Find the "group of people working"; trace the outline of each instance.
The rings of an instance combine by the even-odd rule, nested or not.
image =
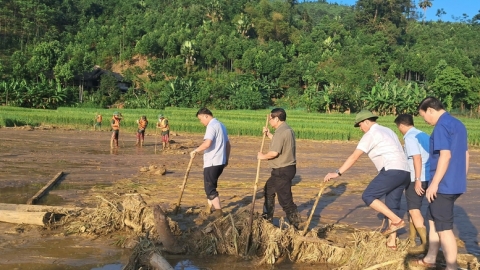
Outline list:
[[[401,114],[394,121],[402,135],[406,146],[403,147],[394,131],[377,123],[378,116],[365,109],[356,115],[354,126],[359,128],[364,134],[353,152],[336,171],[326,174],[324,178],[325,182],[341,176],[351,168],[361,155],[366,153],[374,164],[378,172],[362,193],[362,198],[366,205],[383,214],[388,220],[387,228],[381,233],[387,237],[386,248],[397,250],[397,231],[407,226],[400,214],[400,206],[401,198],[405,192],[409,216],[410,229],[409,238],[412,244],[409,253],[427,253],[422,259],[412,260],[411,265],[434,268],[438,252],[441,246],[446,262],[446,270],[457,269],[457,245],[453,231],[454,205],[457,198],[466,191],[466,177],[469,165],[469,155],[466,129],[462,122],[449,114],[445,109],[441,101],[433,97],[426,97],[418,107],[419,115],[430,125],[435,126],[431,136],[415,128],[412,115]],[[291,185],[296,172],[296,150],[295,133],[286,122],[287,114],[283,108],[274,108],[268,118],[269,125],[275,130],[273,134],[268,127],[263,127],[263,133],[271,139],[269,149],[267,153],[257,152],[257,160],[267,160],[272,170],[269,178],[264,185],[264,206],[262,216],[269,221],[273,219],[276,196],[290,224],[299,229],[303,224],[293,199]],[[203,108],[196,113],[197,118],[207,128],[202,144],[189,153],[192,159],[199,152],[204,152],[204,186],[207,197],[207,211],[209,215],[213,206],[215,210],[212,216],[219,217],[223,215],[217,189],[219,177],[228,163],[231,147],[225,126],[215,118],[210,110]],[[425,197],[428,202],[427,218],[429,230],[428,235],[423,216],[420,210]],[[415,245],[417,233],[422,244]],[[385,196],[385,202],[379,199]]]
[[[469,155],[466,129],[462,122],[450,115],[445,109],[441,101],[433,97],[426,97],[418,107],[418,113],[428,124],[434,126],[431,136],[415,128],[412,115],[401,114],[394,121],[402,135],[405,143],[403,148],[394,131],[375,122],[379,118],[367,109],[356,114],[354,126],[359,128],[364,134],[353,152],[336,171],[325,174],[324,182],[344,175],[365,152],[372,161],[378,172],[362,193],[362,199],[368,206],[384,215],[388,220],[387,228],[382,232],[387,238],[386,248],[397,250],[397,231],[407,226],[400,214],[400,206],[401,198],[405,192],[409,216],[409,239],[412,244],[409,253],[426,253],[424,258],[410,262],[415,266],[434,267],[438,252],[441,246],[446,262],[446,270],[457,269],[457,243],[453,232],[454,204],[457,198],[466,191],[466,180],[469,164]],[[296,145],[295,134],[291,127],[286,123],[287,115],[283,108],[274,108],[269,114],[268,123],[275,130],[273,134],[267,126],[261,132],[271,140],[268,153],[257,152],[257,160],[267,160],[271,170],[271,174],[264,187],[264,205],[262,217],[269,221],[273,220],[276,196],[290,224],[299,229],[303,223],[292,195],[292,181],[296,173]],[[192,160],[198,152],[203,152],[203,164],[204,187],[207,199],[206,212],[214,217],[221,217],[223,213],[217,189],[218,180],[229,161],[231,146],[225,125],[216,119],[208,108],[202,108],[196,112],[196,117],[206,128],[203,142],[189,154]],[[157,127],[162,130],[162,140],[164,149],[168,143],[169,128],[168,120],[159,114]],[[112,144],[118,145],[118,137],[121,115],[116,111],[111,119],[112,135]],[[137,144],[142,144],[144,133],[148,122],[143,115],[138,122]],[[420,210],[425,197],[428,202],[427,218],[429,230],[428,235],[423,216]],[[415,245],[417,233],[422,244]],[[379,199],[385,196],[385,202]]]
[[[404,189],[410,218],[410,226],[409,239],[414,246],[408,251],[413,254],[426,253],[424,258],[411,261],[412,265],[430,268],[434,268],[439,249],[441,246],[446,262],[446,270],[457,269],[457,245],[453,231],[454,210],[454,203],[459,196],[466,192],[466,177],[469,165],[469,155],[466,129],[462,122],[447,113],[441,101],[433,97],[426,97],[418,107],[419,115],[430,125],[434,126],[434,130],[430,136],[414,127],[413,116],[405,114],[399,115],[394,121],[402,135],[406,146],[403,149],[395,133],[390,129],[375,123],[378,117],[367,111],[362,111],[356,115],[355,124],[364,134],[354,151],[334,173],[328,173],[324,178],[325,182],[343,175],[358,159],[365,152],[375,165],[378,173],[366,188],[362,196],[363,201],[373,209],[383,214],[389,221],[388,227],[382,232],[387,238],[386,247],[396,251],[396,232],[407,225],[399,215],[401,197]],[[427,218],[429,227],[428,238],[427,231],[420,209],[424,196],[428,202]],[[421,240],[421,245],[415,246],[417,232]],[[380,200],[385,195],[385,203]]]
[[[162,142],[162,149],[169,148],[169,138],[170,128],[167,117],[166,119],[163,114],[158,114],[158,121],[156,125],[156,129],[160,129],[160,133]],[[120,127],[120,123],[123,117],[118,111],[115,111],[110,122],[112,133],[110,144],[111,148],[118,147],[118,143]],[[136,134],[136,142],[135,146],[143,146],[145,134],[145,131],[148,125],[147,117],[144,114],[140,119],[136,120],[138,127]],[[95,117],[94,131],[98,128],[101,130],[101,127],[103,118],[101,114],[97,113]]]

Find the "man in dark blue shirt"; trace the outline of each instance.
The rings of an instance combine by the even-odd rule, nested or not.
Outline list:
[[[455,200],[462,194],[466,192],[466,176],[468,171],[469,161],[469,157],[467,137],[467,132],[463,123],[446,112],[442,103],[437,99],[433,97],[427,97],[420,104],[418,108],[420,114],[428,124],[435,126],[430,138],[430,171],[432,179],[426,191],[426,197],[430,204],[427,213],[427,217],[430,226],[429,239],[429,247],[428,252],[424,258],[419,260],[413,261],[413,264],[422,266],[431,267],[435,266],[436,257],[441,245],[447,265],[446,270],[457,270],[457,245],[453,230],[453,212]]]

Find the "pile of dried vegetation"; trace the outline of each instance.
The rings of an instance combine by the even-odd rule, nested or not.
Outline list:
[[[179,228],[178,223],[165,216],[168,229],[177,245],[181,246],[182,252],[191,255],[203,256],[221,254],[239,256],[253,260],[257,264],[275,264],[287,259],[293,262],[304,263],[320,263],[329,264],[332,268],[341,270],[352,269],[414,269],[408,266],[409,255],[407,254],[408,240],[397,240],[397,251],[392,251],[385,246],[386,239],[379,231],[359,230],[345,225],[331,224],[311,230],[305,235],[288,224],[281,219],[278,227],[268,222],[256,213],[253,218],[253,230],[249,231],[250,207],[244,207],[236,211],[214,221],[203,217],[204,222],[197,226],[193,225],[183,232]],[[149,270],[148,262],[150,257],[153,253],[163,254],[166,250],[157,232],[158,224],[155,225],[154,210],[146,205],[140,194],[122,196],[123,202],[100,198],[102,203],[95,210],[88,212],[82,212],[77,216],[70,216],[65,228],[67,233],[85,233],[100,236],[120,231],[127,232],[135,238],[135,245],[129,245],[134,248],[128,264],[124,269],[138,269],[143,266]],[[459,264],[468,265],[468,269],[480,269],[477,259],[472,256],[459,257]],[[179,215],[184,219],[188,215]]]

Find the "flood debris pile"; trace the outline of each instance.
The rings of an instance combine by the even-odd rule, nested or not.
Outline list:
[[[247,256],[255,259],[258,264],[274,264],[285,259],[295,262],[306,263],[325,263],[338,266],[338,269],[364,269],[370,266],[388,261],[393,261],[390,266],[395,270],[395,265],[402,266],[405,257],[408,243],[400,240],[397,253],[385,248],[385,237],[378,232],[356,230],[346,225],[329,225],[309,231],[304,237],[301,231],[296,230],[281,219],[278,227],[264,220],[260,215],[256,214],[253,221],[251,246],[247,250]],[[250,213],[245,207],[237,212],[216,220],[210,223],[200,230],[189,235],[183,235],[193,240],[188,242],[189,252],[193,254],[210,255],[220,254],[239,255],[244,256],[248,237],[248,222]]]
[[[342,270],[351,269],[413,269],[407,264],[410,257],[407,253],[409,244],[408,240],[397,240],[397,251],[393,251],[386,247],[386,239],[379,231],[359,230],[346,225],[330,224],[310,230],[306,235],[291,226],[281,218],[278,227],[265,220],[256,212],[253,217],[252,231],[249,227],[250,207],[245,207],[214,220],[198,214],[203,223],[195,225],[192,219],[197,213],[185,213],[174,216],[184,223],[192,222],[192,226],[187,226],[187,230],[181,231],[177,223],[167,216],[170,212],[165,212],[159,205],[148,207],[139,194],[129,194],[121,197],[122,201],[99,197],[101,204],[93,211],[71,218],[66,227],[69,233],[84,233],[100,236],[122,231],[133,236],[133,244],[121,246],[133,248],[126,270],[149,269],[155,264],[169,264],[163,259],[162,254],[185,254],[203,256],[208,256],[220,254],[238,256],[253,260],[257,264],[277,264],[284,260],[300,263],[327,263],[334,269]],[[461,265],[469,265],[471,269],[478,269],[478,262],[474,256],[458,259]]]
[[[67,234],[78,233],[84,233],[97,236],[104,236],[115,232],[122,231],[135,236],[150,236],[154,241],[158,234],[155,227],[152,208],[148,206],[139,194],[127,194],[121,197],[106,199],[104,197],[98,196],[100,203],[97,208],[85,213],[81,213],[77,216],[70,216],[65,222],[65,230]],[[177,223],[167,217],[169,229],[176,234],[180,234],[180,230]]]

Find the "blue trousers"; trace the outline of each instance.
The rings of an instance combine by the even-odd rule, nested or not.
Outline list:
[[[362,199],[368,207],[375,199],[379,199],[385,195],[385,203],[388,208],[397,215],[399,215],[400,205],[402,195],[404,190],[410,182],[410,172],[401,170],[389,170],[387,171],[382,168],[377,175],[369,184],[362,195]]]

